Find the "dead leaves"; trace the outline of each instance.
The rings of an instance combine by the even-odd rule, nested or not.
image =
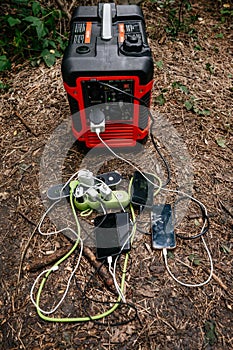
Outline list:
[[[10,194],[7,192],[0,192],[0,200],[2,201],[3,200],[7,200],[8,199]]]

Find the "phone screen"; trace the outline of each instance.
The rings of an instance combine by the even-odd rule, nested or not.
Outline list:
[[[130,241],[129,218],[129,214],[126,212],[122,213],[111,213],[104,215],[99,216],[94,219],[95,230],[96,244],[96,251],[97,259],[102,259],[111,256],[116,255],[122,252],[126,252],[130,250]]]
[[[153,205],[153,201],[154,185],[153,187],[154,180],[154,176],[150,174],[144,173],[145,177],[138,171],[135,171],[133,178],[132,186],[131,191],[131,202],[136,205],[141,206],[151,207]],[[150,181],[146,180],[149,179]]]
[[[161,249],[165,248],[170,249],[174,249],[176,246],[176,242],[173,223],[172,222],[172,212],[171,205],[169,204],[160,204],[152,206],[151,219],[152,242],[152,247],[155,249]]]

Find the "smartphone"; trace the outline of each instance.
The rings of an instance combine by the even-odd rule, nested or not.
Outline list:
[[[134,205],[139,206],[148,207],[152,207],[153,203],[154,187],[154,177],[152,174],[144,173],[140,173],[139,171],[135,171],[134,173],[131,190],[131,201]]]
[[[128,252],[131,246],[130,239],[129,214],[130,213],[125,212],[121,213],[110,213],[103,215],[97,216],[94,220],[95,229],[96,247],[96,253],[97,259],[103,259],[109,256],[113,256],[122,253]]]
[[[158,205],[153,205],[151,213],[151,221],[152,243],[152,248],[157,249],[161,249],[165,248],[170,249],[174,249],[176,246],[176,241],[173,222],[172,215],[172,209],[170,204],[156,204]]]

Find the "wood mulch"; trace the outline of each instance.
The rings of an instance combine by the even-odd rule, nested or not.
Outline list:
[[[42,65],[33,68],[27,62],[13,67],[12,71],[2,74],[1,80],[10,87],[1,93],[0,123],[1,139],[0,207],[1,221],[0,250],[0,349],[14,350],[23,349],[37,350],[64,349],[162,350],[233,349],[233,260],[232,256],[233,244],[232,158],[233,53],[232,19],[221,20],[219,4],[213,5],[213,1],[191,1],[194,14],[198,14],[198,19],[191,25],[192,33],[180,32],[176,41],[171,39],[166,31],[170,25],[167,20],[168,10],[160,8],[155,2],[142,3],[155,64],[152,110],[155,115],[160,115],[167,127],[163,131],[163,124],[155,125],[154,132],[161,151],[170,162],[172,179],[169,189],[192,189],[193,196],[205,204],[210,215],[210,230],[205,238],[214,262],[214,274],[210,283],[200,288],[189,288],[179,285],[168,275],[160,252],[151,250],[150,236],[137,232],[131,251],[126,280],[126,300],[135,307],[121,306],[102,323],[58,323],[41,321],[30,299],[30,289],[38,274],[71,248],[72,243],[65,235],[41,236],[38,231],[38,223],[48,205],[45,199],[46,186],[57,183],[59,179],[55,163],[60,161],[59,150],[68,146],[64,138],[59,138],[59,131],[70,144],[70,151],[64,154],[62,176],[64,182],[74,172],[84,165],[100,171],[117,170],[123,174],[126,184],[133,171],[131,167],[116,159],[90,154],[75,144],[70,137],[69,107],[61,76],[61,60],[50,69]],[[108,273],[105,268],[102,275],[95,273],[96,265],[91,261],[93,257],[86,251],[73,280],[67,298],[55,315],[61,317],[99,313],[107,309],[116,298],[115,292],[106,283]],[[189,283],[198,283],[209,277],[209,262],[201,240],[183,241],[177,238],[177,247],[170,256],[169,264],[175,276]],[[76,251],[49,280],[43,295],[43,307],[49,309],[61,297],[78,257]],[[187,214],[177,223],[176,232],[183,234],[190,232],[197,234],[201,226],[201,217],[195,204],[184,201],[182,205]],[[166,172],[149,139],[140,157],[132,152],[124,155],[146,169],[154,167],[165,178]],[[58,226],[73,220],[66,213],[68,204],[64,202],[64,207],[57,208]],[[149,214],[144,212],[138,227],[149,233]],[[54,135],[55,139],[50,159],[44,164],[46,148]],[[43,230],[53,230],[55,226],[52,216],[50,221],[46,220]],[[83,226],[93,225],[90,218],[82,219]],[[162,196],[155,200],[174,200],[173,196]],[[110,302],[106,305],[96,302],[87,297]],[[86,299],[82,298],[82,291],[87,283]],[[187,158],[182,159],[182,155],[189,156],[188,171],[185,167]],[[132,318],[132,322],[123,325],[119,323]],[[123,262],[122,258],[117,272],[119,275]],[[138,318],[134,318],[135,312],[137,308]],[[62,124],[62,130],[57,129]]]

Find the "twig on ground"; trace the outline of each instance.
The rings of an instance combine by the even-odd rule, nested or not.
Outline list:
[[[72,9],[76,2],[76,0],[73,0],[70,6],[69,7],[68,12],[69,10],[69,14],[70,13]]]
[[[214,272],[212,275],[213,278],[220,286],[221,287],[225,290],[228,290],[228,288],[222,281]],[[191,266],[187,264],[180,260],[181,259],[176,258],[177,261],[188,268],[192,270],[193,270],[195,269]],[[206,269],[202,264],[201,267],[205,272],[209,274],[210,272],[207,267]]]
[[[60,259],[60,258],[66,254],[67,254],[71,247],[72,246],[68,245],[65,247],[61,248],[52,254],[47,256],[43,256],[43,260],[40,258],[36,259],[33,263],[27,265],[26,268],[27,271],[34,272],[54,263]],[[90,263],[91,265],[97,269],[100,276],[103,280],[107,288],[108,287],[112,292],[112,287],[114,283],[108,272],[106,268],[101,262],[97,261],[95,256],[93,252],[87,247],[83,247],[83,254],[87,259]]]
[[[233,218],[233,213],[231,208],[226,206],[226,204],[223,204],[221,200],[219,200],[219,202],[222,208]]]
[[[27,221],[31,224],[35,226],[36,226],[36,223],[29,218],[27,217],[29,216],[27,216],[22,212],[18,210],[17,211],[18,215],[19,214]]]
[[[220,286],[222,288],[227,291],[228,289],[228,288],[222,281],[214,272],[212,276],[213,278]],[[202,266],[202,268],[205,272],[209,274],[209,270],[206,268]]]
[[[19,267],[17,282],[17,286],[19,284],[20,280],[20,279],[22,268],[23,263],[24,259],[25,256],[30,243],[36,232],[39,226],[39,222],[34,229],[29,239],[28,240],[26,245],[25,246],[21,256]]]
[[[66,2],[64,2],[61,0],[56,0],[56,2],[60,8],[66,15],[70,22],[71,18],[71,15],[68,10]]]
[[[32,129],[22,116],[16,111],[15,110],[15,114],[17,117],[22,123],[30,133],[37,137],[38,136]]]
[[[67,254],[71,247],[70,246],[70,245],[65,246],[67,247],[63,247],[59,249],[53,253],[49,255],[45,255],[44,254],[43,259],[40,257],[35,260],[32,264],[27,264],[26,269],[27,271],[34,272],[46,267],[47,266],[54,263],[64,256],[66,254]]]
[[[114,285],[113,281],[111,277],[109,277],[109,274],[106,268],[101,262],[97,261],[95,256],[93,252],[88,247],[84,247],[83,252],[84,255],[95,268],[98,269],[99,274],[103,279],[105,283],[108,288]],[[101,264],[103,266],[100,268]]]

